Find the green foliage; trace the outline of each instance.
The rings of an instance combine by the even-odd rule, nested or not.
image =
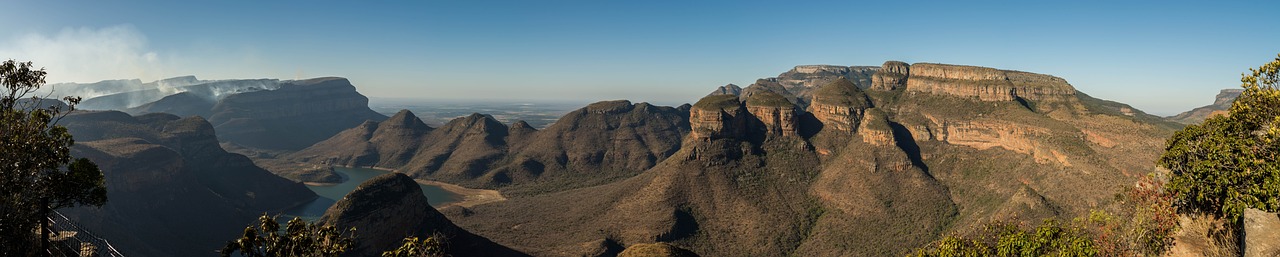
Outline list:
[[[33,233],[39,227],[48,227],[47,217],[56,209],[78,205],[102,206],[107,199],[102,173],[94,163],[84,158],[73,161],[69,151],[74,141],[65,127],[57,125],[58,121],[74,108],[81,99],[77,97],[66,97],[67,106],[44,106],[44,98],[31,97],[45,82],[46,72],[42,69],[32,69],[31,62],[19,63],[9,59],[0,65],[0,82],[5,90],[0,97],[0,165],[0,203],[0,255],[6,256],[25,255],[49,248],[46,240],[48,229],[41,229],[42,233]]]
[[[972,237],[948,236],[924,249],[908,256],[937,256],[941,257],[962,256],[1095,256],[1099,253],[1087,231],[1077,226],[1065,226],[1050,218],[1037,227],[1031,228],[1010,222],[996,222],[985,226]]]
[[[692,108],[696,108],[706,110],[718,110],[735,109],[741,106],[741,103],[736,95],[713,95],[704,97],[694,104]]]
[[[444,236],[440,234],[436,234],[424,239],[420,239],[416,237],[405,238],[403,244],[398,249],[383,252],[381,257],[430,257],[445,256],[445,249],[446,245],[443,240]]]
[[[1209,118],[1201,124],[1188,126],[1169,139],[1165,152],[1159,161],[1160,165],[1171,171],[1171,179],[1166,188],[1175,195],[1175,205],[1182,213],[1203,214],[1226,219],[1233,223],[1239,222],[1244,208],[1256,208],[1268,211],[1280,211],[1280,163],[1275,161],[1280,155],[1280,68],[1280,54],[1275,60],[1242,76],[1244,91],[1232,105],[1228,114]]]
[[[276,221],[274,217],[263,214],[259,219],[260,223],[256,229],[252,226],[246,228],[242,237],[228,243],[221,251],[221,256],[227,257],[238,251],[241,256],[256,257],[279,256],[337,256],[348,249],[354,244],[355,227],[345,232],[333,226],[313,224],[296,217],[288,222],[284,231],[280,231],[280,226]]]

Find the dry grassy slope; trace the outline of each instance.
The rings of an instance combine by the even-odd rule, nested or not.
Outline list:
[[[301,160],[305,162],[316,162],[334,165],[356,166],[398,167],[407,164],[421,145],[422,139],[433,130],[408,110],[402,110],[385,121],[379,122],[367,121],[356,127],[343,131],[332,137],[300,151],[291,154],[286,158]]]
[[[650,170],[625,180],[604,185],[522,198],[494,204],[478,206],[470,210],[451,209],[446,211],[463,226],[502,244],[540,256],[573,256],[594,251],[590,243],[604,239],[626,245],[658,241],[671,242],[695,252],[721,256],[778,256],[791,252],[805,236],[812,222],[808,214],[820,209],[805,190],[817,171],[815,155],[795,149],[795,142],[784,140],[765,142],[763,147],[733,139],[718,139],[707,142],[691,140],[687,146]]]

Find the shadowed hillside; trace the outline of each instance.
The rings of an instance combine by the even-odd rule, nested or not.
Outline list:
[[[315,199],[315,194],[301,184],[274,175],[256,166],[245,156],[229,153],[220,148],[212,126],[200,117],[181,118],[167,114],[151,114],[134,117],[121,112],[90,112],[78,111],[61,121],[79,142],[73,149],[75,156],[84,156],[99,164],[105,176],[109,202],[101,208],[72,208],[62,212],[89,230],[98,232],[124,253],[141,256],[191,256],[208,255],[241,232],[240,228],[264,212],[276,212]]]

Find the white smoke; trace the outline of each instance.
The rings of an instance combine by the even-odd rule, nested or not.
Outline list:
[[[131,25],[119,25],[103,28],[64,28],[56,34],[50,35],[39,33],[20,35],[0,42],[0,59],[13,59],[19,61],[31,61],[37,67],[44,67],[49,73],[46,80],[51,83],[64,82],[94,82],[102,80],[125,78],[136,78],[147,81],[163,78],[167,61],[172,62],[172,56],[164,56],[148,48],[146,37]]]

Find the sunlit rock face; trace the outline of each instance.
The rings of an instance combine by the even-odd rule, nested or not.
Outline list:
[[[865,143],[877,146],[886,146],[895,144],[892,128],[890,127],[887,115],[876,109],[869,109],[865,114],[861,122],[862,126],[857,132]]]
[[[778,94],[770,92],[758,92],[747,99],[746,104],[747,111],[760,122],[762,126],[759,129],[764,131],[766,136],[797,136],[799,114],[797,108],[789,101],[782,96]]]
[[[906,88],[908,92],[916,92],[976,98],[983,101],[1012,101],[1020,99],[1036,101],[1065,99],[1074,95],[1076,90],[1063,79],[1048,75],[1014,71],[1001,70],[983,67],[925,63],[918,63],[910,66],[909,75],[907,79]]]
[[[745,131],[747,118],[747,111],[738,100],[738,96],[730,95],[716,95],[705,97],[692,106],[690,110],[690,121],[692,129],[690,133],[692,138],[702,140],[708,140],[720,138],[738,138],[743,136]]]
[[[886,61],[882,66],[880,70],[873,75],[870,89],[890,91],[900,88],[905,87],[907,78],[910,74],[910,68],[908,64],[898,61]]]
[[[863,92],[850,81],[841,79],[828,84],[818,89],[813,95],[811,104],[807,110],[823,124],[823,130],[831,130],[852,133],[857,129],[866,110],[871,107],[869,100]]]

